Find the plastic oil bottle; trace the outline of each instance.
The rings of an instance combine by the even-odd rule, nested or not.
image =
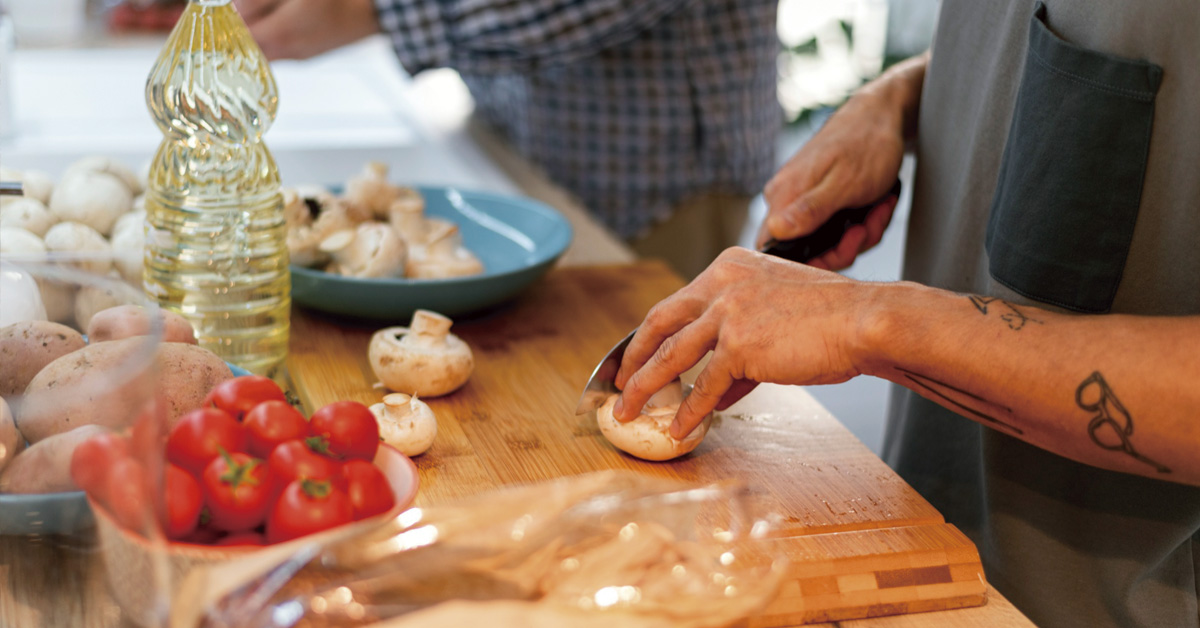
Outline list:
[[[259,374],[270,374],[286,355],[289,328],[290,278],[279,173],[262,139],[278,108],[277,88],[266,59],[229,0],[190,0],[148,77],[146,85],[147,106],[165,137],[150,165],[146,202],[147,222],[144,287],[162,306],[185,316],[196,330],[200,344],[231,363]]]

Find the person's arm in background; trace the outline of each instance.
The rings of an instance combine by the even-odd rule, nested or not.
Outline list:
[[[1081,463],[1164,480],[1200,486],[1200,316],[1066,315],[988,297],[957,294],[908,282],[884,283],[862,282],[743,249],[729,249],[697,279],[652,309],[628,348],[615,384],[623,391],[616,413],[619,420],[633,419],[650,395],[713,351],[670,429],[677,439],[689,433],[709,411],[727,407],[762,382],[802,385],[836,383],[864,373],[888,379],[983,425]]]
[[[862,206],[884,196],[897,177],[907,142],[915,137],[922,85],[930,56],[928,52],[893,66],[878,78],[858,90],[778,172],[765,187],[764,196],[768,206],[768,215],[759,231],[757,242],[759,246],[770,237],[780,240],[792,239],[813,232],[841,208]],[[849,228],[836,248],[808,263],[818,268],[837,269],[848,267],[858,254],[876,245],[890,222],[897,198],[892,197],[872,210],[863,224]]]
[[[478,2],[425,0],[234,0],[267,58],[308,58],[380,31],[389,36],[403,65],[412,74],[434,67],[453,67],[464,71],[481,72],[513,71],[546,62],[565,63],[630,40],[691,0],[527,0],[520,2],[495,0]]]

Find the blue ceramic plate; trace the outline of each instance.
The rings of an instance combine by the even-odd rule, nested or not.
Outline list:
[[[69,534],[83,530],[93,525],[94,518],[82,491],[26,495],[0,494],[0,535]],[[251,374],[244,369],[229,363],[230,370],[235,377]]]
[[[449,316],[469,313],[502,303],[512,298],[547,271],[566,249],[572,238],[571,226],[559,212],[533,199],[442,187],[418,187],[425,199],[427,215],[450,220],[459,226],[465,246],[481,260],[485,269],[482,275],[443,279],[365,279],[346,277],[308,268],[292,266],[292,300],[302,306],[339,315],[403,324],[407,323],[416,309],[427,309]]]

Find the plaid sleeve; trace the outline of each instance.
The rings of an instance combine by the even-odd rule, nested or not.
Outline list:
[[[694,0],[374,0],[380,27],[391,39],[401,63],[412,74],[425,69],[448,66],[471,73],[505,72],[536,66],[570,62],[632,39],[678,8]]]

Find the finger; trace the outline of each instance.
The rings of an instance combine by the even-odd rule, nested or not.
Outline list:
[[[715,410],[722,411],[727,409],[752,391],[757,387],[758,383],[752,380],[742,379],[738,379],[733,382],[730,388],[724,395],[718,403]]]
[[[696,280],[654,306],[646,316],[627,348],[614,381],[617,388],[623,390],[629,377],[643,366],[655,353],[665,340],[696,320],[703,313],[707,302],[693,295],[703,287],[694,287],[705,277],[703,272]]]
[[[847,229],[837,246],[819,257],[829,270],[840,270],[848,267],[853,264],[862,245],[867,236],[867,229],[862,225],[853,225]]]
[[[614,408],[614,417],[621,422],[632,420],[638,416],[649,398],[694,365],[709,352],[716,343],[716,325],[698,320],[665,340],[650,359],[628,379]]]
[[[680,441],[693,431],[707,415],[711,412],[730,389],[734,380],[728,369],[722,367],[718,358],[714,357],[698,376],[691,392],[682,402],[669,429],[671,436]]]
[[[867,231],[867,236],[859,252],[865,251],[875,246],[881,241],[885,231],[889,224],[896,205],[895,199],[890,202],[886,201],[875,208],[869,213],[867,218],[864,222],[864,226]]]

